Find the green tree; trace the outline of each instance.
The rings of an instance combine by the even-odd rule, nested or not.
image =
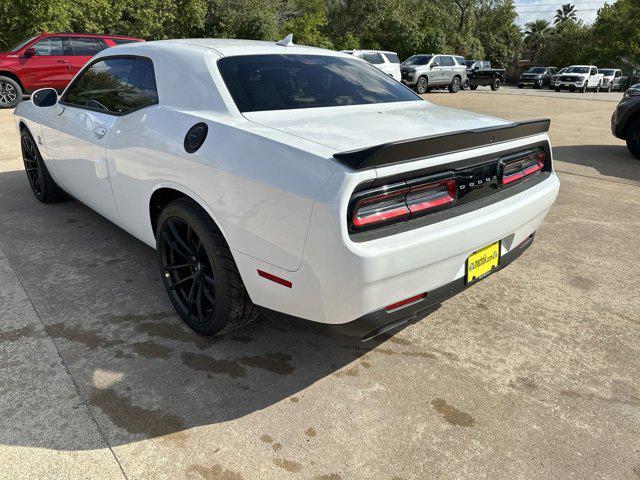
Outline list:
[[[576,10],[575,9],[575,5],[572,5],[569,3],[562,5],[560,9],[557,10],[555,15],[554,22],[556,25],[564,23],[568,21],[572,21],[573,22],[577,20]]]
[[[529,54],[531,60],[537,61],[540,50],[544,47],[549,39],[551,31],[550,24],[547,20],[540,19],[525,24],[524,39],[524,43]]]
[[[597,17],[591,28],[592,34],[592,41],[591,46],[593,59],[597,64],[605,66],[615,66],[620,65],[629,70],[640,68],[640,31],[637,21],[632,20],[640,18],[640,0],[619,0],[610,5],[606,3],[598,12]]]

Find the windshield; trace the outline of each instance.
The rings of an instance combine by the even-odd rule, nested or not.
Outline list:
[[[9,50],[11,52],[15,52],[20,50],[21,49],[30,42],[36,38],[38,37],[36,36],[28,38],[28,39],[21,42],[16,45]]]
[[[533,67],[526,71],[528,72],[525,73],[531,73],[540,74],[545,72],[546,70],[546,68],[542,67]]]
[[[473,66],[475,62],[474,60],[468,60],[465,62],[467,67],[469,67],[469,68]]]
[[[310,108],[411,101],[423,100],[406,87],[367,63],[356,59],[318,55],[299,55],[269,54],[226,57],[218,60],[218,67],[225,83],[240,112],[248,112]]]
[[[601,73],[605,76],[613,76],[614,74],[614,69],[603,69],[598,72]]]
[[[415,55],[404,61],[403,65],[407,66],[414,65],[419,66],[424,65],[428,65],[429,61],[434,57],[430,55]]]
[[[567,73],[577,73],[582,74],[589,73],[590,69],[589,67],[570,67],[564,72]]]

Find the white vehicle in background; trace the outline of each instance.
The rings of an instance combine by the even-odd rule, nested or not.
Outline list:
[[[123,45],[99,52],[76,76],[59,99],[54,89],[40,89],[14,109],[27,178],[36,199],[48,203],[64,200],[67,193],[155,249],[164,286],[178,314],[193,330],[206,335],[223,334],[247,324],[263,310],[329,324],[364,340],[422,315],[426,310],[514,261],[527,249],[558,194],[559,183],[553,169],[547,119],[516,123],[431,104],[387,75],[344,53],[293,45],[290,37],[278,42],[205,39],[171,40]]]
[[[605,68],[603,69],[599,69],[599,73],[603,74],[603,81],[602,88],[608,92],[615,90],[622,91],[624,88],[624,84],[626,79],[622,76],[622,70],[609,68]]]
[[[570,67],[564,67],[555,73],[551,78],[549,85],[549,89],[554,90],[557,85],[559,82],[560,75],[561,75]]]
[[[397,53],[388,51],[368,50],[344,50],[341,52],[349,54],[362,59],[373,65],[399,82],[401,81],[400,62]]]
[[[555,87],[555,91],[560,91],[563,89],[567,89],[572,92],[577,90],[585,94],[589,90],[593,90],[599,92],[603,84],[603,75],[599,73],[597,67],[592,65],[575,65],[568,67],[558,78]]]

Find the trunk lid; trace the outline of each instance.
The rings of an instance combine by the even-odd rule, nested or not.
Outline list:
[[[426,102],[406,102],[292,110],[286,110],[244,113],[245,117],[252,122],[294,135],[339,151],[348,151],[415,138],[510,124],[510,122],[492,117],[436,105]]]

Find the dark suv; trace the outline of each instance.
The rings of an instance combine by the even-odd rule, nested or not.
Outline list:
[[[546,85],[549,86],[552,78],[557,72],[557,67],[547,67],[537,66],[530,68],[520,76],[518,83],[518,88],[522,88],[525,86],[531,86],[534,88],[541,88]]]
[[[626,141],[629,151],[635,156],[640,159],[640,83],[629,87],[613,114],[611,120],[611,128],[613,135]]]
[[[91,57],[101,50],[120,44],[134,42],[142,40],[136,38],[111,35],[79,34],[42,34],[23,41],[5,53],[0,53],[0,108],[12,108],[20,102],[23,92],[28,94],[38,89],[48,87],[54,88],[59,91],[63,90],[72,78]]]

